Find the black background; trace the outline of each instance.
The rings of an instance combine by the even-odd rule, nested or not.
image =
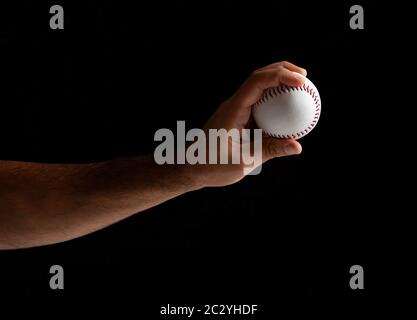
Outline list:
[[[114,1],[61,1],[65,11],[65,30],[50,30],[49,25],[49,7],[55,3],[35,1],[8,6],[2,4],[0,37],[1,61],[1,159],[66,163],[98,161],[115,157],[153,153],[153,135],[160,127],[175,128],[177,120],[185,120],[189,128],[202,126],[219,104],[231,95],[254,69],[285,59],[307,69],[322,97],[322,115],[316,130],[301,140],[303,151],[301,156],[278,159],[264,165],[261,175],[248,177],[238,184],[224,188],[207,189],[184,195],[108,228],[76,240],[52,246],[1,253],[1,291],[9,296],[30,298],[44,297],[43,302],[101,299],[105,301],[119,301],[152,319],[158,317],[159,307],[165,304],[245,303],[262,305],[262,314],[274,318],[285,307],[298,303],[293,314],[323,312],[331,305],[344,304],[338,311],[344,313],[389,296],[392,280],[386,276],[392,253],[402,247],[402,238],[398,235],[408,211],[395,193],[400,189],[401,165],[399,136],[393,133],[396,122],[391,93],[398,83],[389,75],[402,61],[395,60],[391,50],[398,39],[391,20],[396,14],[375,2],[361,2],[365,11],[365,30],[351,30],[349,9],[352,3],[276,1],[210,2],[183,1],[157,2],[149,4]],[[57,292],[49,290],[49,266],[60,263],[65,269],[65,291]],[[366,275],[364,292],[349,289],[349,267],[355,264],[363,265]]]

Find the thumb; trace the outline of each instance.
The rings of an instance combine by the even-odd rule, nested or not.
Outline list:
[[[262,142],[262,146],[263,162],[265,162],[271,159],[278,157],[300,154],[302,150],[301,144],[292,139],[280,139],[272,137],[264,137]]]

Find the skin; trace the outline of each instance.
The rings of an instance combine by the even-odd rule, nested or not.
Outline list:
[[[202,165],[158,165],[154,162],[153,155],[125,158],[90,164],[47,164],[7,161],[0,161],[0,250],[23,248],[52,244],[76,238],[106,227],[123,219],[185,193],[208,187],[217,187],[229,185],[237,182],[243,178],[243,164]],[[299,86],[304,82],[294,72],[306,75],[306,71],[288,62],[279,62],[267,66],[253,72],[232,97],[223,103],[206,123],[204,129],[236,128],[241,129],[250,126],[252,105],[259,99],[266,88],[282,85]],[[298,141],[263,137],[263,162],[279,157],[298,154],[302,151]]]

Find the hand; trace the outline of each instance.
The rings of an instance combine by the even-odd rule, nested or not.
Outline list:
[[[284,61],[284,62],[275,63],[254,71],[233,96],[223,103],[212,116],[205,125],[204,129],[219,129],[223,128],[227,130],[235,128],[239,130],[250,127],[252,105],[260,99],[264,91],[268,88],[282,85],[295,86],[301,86],[304,82],[303,78],[297,75],[297,73],[306,76],[306,70]],[[239,164],[208,164],[189,166],[196,182],[197,188],[208,186],[222,186],[231,184],[240,180],[244,177],[243,170],[246,164],[243,163]],[[278,157],[293,155],[301,153],[302,147],[297,141],[290,139],[279,139],[271,137],[264,137],[262,143],[262,162]]]
[[[142,156],[117,159],[91,164],[50,164],[4,161],[0,161],[0,250],[5,249],[29,247],[59,242],[75,238],[93,232],[134,214],[152,207],[186,192],[208,186],[223,186],[239,181],[244,175],[245,164],[224,164],[161,166],[155,163],[153,156]],[[248,126],[251,115],[251,107],[261,96],[266,88],[282,85],[301,86],[304,80],[299,78],[292,71],[305,75],[306,71],[287,62],[280,62],[255,71],[233,96],[222,104],[207,123],[204,129],[242,129]],[[295,140],[281,140],[269,137],[263,139],[263,147],[262,162],[276,157],[301,153],[301,146]],[[241,141],[232,142],[240,146]]]

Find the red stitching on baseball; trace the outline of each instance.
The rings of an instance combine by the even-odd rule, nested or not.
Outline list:
[[[272,136],[279,138],[299,138],[305,135],[311,131],[316,125],[318,121],[321,110],[321,106],[320,99],[318,95],[313,88],[309,86],[305,83],[299,87],[291,87],[284,85],[277,87],[273,87],[266,90],[263,95],[253,106],[254,107],[266,102],[271,98],[271,99],[275,96],[277,96],[287,92],[290,92],[295,90],[300,91],[304,91],[308,93],[312,98],[315,104],[315,110],[316,112],[312,121],[306,129],[291,135],[279,135],[273,134],[266,132],[267,135]]]

